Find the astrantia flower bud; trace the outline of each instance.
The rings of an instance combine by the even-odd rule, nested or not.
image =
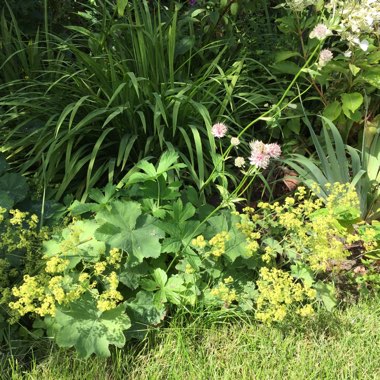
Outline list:
[[[323,49],[320,53],[318,65],[321,67],[324,67],[328,62],[332,60],[333,56],[333,53],[328,49]]]
[[[237,146],[241,143],[240,142],[239,138],[235,137],[232,137],[231,140],[231,145],[236,146]]]
[[[245,163],[245,159],[242,157],[237,157],[236,159],[235,157],[234,165],[239,168],[244,167]]]

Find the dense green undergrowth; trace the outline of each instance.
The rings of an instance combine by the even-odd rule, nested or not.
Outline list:
[[[87,358],[93,353],[99,356],[110,356],[110,346],[124,347],[132,339],[144,339],[147,328],[161,326],[178,310],[191,314],[195,309],[207,312],[222,310],[230,314],[245,312],[264,324],[282,324],[293,318],[299,324],[303,318],[311,318],[321,306],[330,312],[351,287],[355,293],[364,293],[380,287],[376,261],[378,255],[379,223],[367,224],[361,221],[357,193],[346,184],[337,183],[328,186],[330,193],[324,202],[317,197],[318,185],[309,195],[304,187],[299,187],[292,197],[286,197],[283,202],[258,203],[256,209],[247,206],[239,213],[230,198],[216,208],[201,202],[193,188],[182,189],[177,181],[166,185],[170,172],[179,167],[177,153],[163,153],[157,167],[144,160],[137,166],[140,170],[128,179],[121,190],[109,185],[103,191],[95,190],[90,193],[93,202],[85,203],[74,201],[68,209],[67,226],[54,232],[42,242],[37,234],[29,237],[41,251],[35,261],[30,256],[30,242],[13,233],[10,227],[35,229],[38,216],[14,210],[1,209],[2,227],[9,237],[3,246],[3,275],[12,269],[15,279],[5,277],[2,284],[4,319],[15,328],[20,323],[24,332],[27,325],[32,335],[45,335],[54,339],[60,347],[75,347],[81,357]],[[12,264],[10,249],[14,245],[20,249],[20,265]],[[2,341],[12,339],[4,328]],[[35,263],[32,271],[28,266],[29,262]]]
[[[378,292],[380,285],[380,160],[379,43],[380,5],[374,1],[288,0],[279,5],[270,0],[173,1],[101,0],[63,5],[44,0],[16,7],[14,0],[6,4],[0,18],[0,153],[0,249],[0,343],[4,362],[15,370],[16,360],[29,345],[53,341],[68,352],[62,355],[80,366],[71,348],[96,366],[104,362],[91,356],[109,356],[119,370],[130,370],[134,377],[183,377],[186,370],[191,376],[220,377],[224,371],[232,377],[246,348],[269,354],[262,337],[267,334],[286,351],[277,354],[285,369],[262,367],[259,353],[253,367],[240,367],[242,377],[286,376],[287,360],[295,367],[294,348],[299,346],[303,372],[309,377],[307,343],[312,349],[309,354],[326,360],[320,376],[339,369],[327,358],[331,353],[326,341],[349,351],[350,343],[341,334],[351,331],[359,348],[364,343],[346,314],[333,314],[337,304],[349,305],[359,297]],[[126,355],[148,365],[146,374],[138,367],[121,365]],[[41,12],[27,31],[24,17],[32,8]],[[367,304],[351,307],[373,315],[378,309],[377,300],[371,312]],[[207,315],[223,317],[216,324],[203,322]],[[357,376],[357,365],[337,376]],[[220,367],[204,360],[211,353],[220,361]],[[375,372],[371,355],[366,363],[372,376]],[[244,323],[226,324],[244,314]],[[313,350],[318,344],[326,349],[319,355]],[[53,348],[52,365],[61,352]],[[44,368],[37,357],[34,372]],[[68,21],[64,29],[56,25],[61,19]],[[231,341],[222,342],[222,335],[231,336]],[[183,367],[172,366],[180,357]],[[187,320],[203,313],[192,323]]]

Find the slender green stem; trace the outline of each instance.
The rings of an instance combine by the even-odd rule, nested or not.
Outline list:
[[[48,14],[48,0],[44,0],[44,26],[45,40],[48,57],[49,61],[50,61],[52,57],[50,47],[49,33]]]
[[[43,176],[43,192],[41,208],[40,224],[40,228],[41,230],[44,224],[45,209],[46,193],[47,186],[46,175],[46,166],[45,157],[43,153],[42,158]]]
[[[240,192],[240,195],[239,192],[237,196],[239,197],[244,194],[246,190],[250,187],[254,180],[256,176],[253,176],[246,187]]]
[[[157,196],[158,194],[157,199],[157,207],[160,207],[160,193],[161,195],[160,188],[160,183],[158,179],[157,180],[157,192],[158,192]]]
[[[222,142],[221,144],[221,139],[219,139],[219,144],[221,157],[220,160],[221,158],[222,174],[222,179],[221,183],[223,184],[223,179],[226,177],[224,176],[225,170],[225,161],[223,151]]]

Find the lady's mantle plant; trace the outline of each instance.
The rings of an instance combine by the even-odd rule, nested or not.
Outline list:
[[[85,204],[75,203],[70,210],[77,215],[69,226],[44,244],[44,270],[37,274],[25,276],[22,284],[13,288],[13,301],[8,305],[21,316],[30,313],[39,318],[34,327],[44,327],[61,347],[76,347],[81,356],[86,357],[93,353],[104,356],[109,355],[109,345],[123,346],[127,338],[143,336],[147,326],[158,326],[173,306],[190,308],[197,307],[236,309],[254,312],[257,320],[267,323],[282,322],[290,314],[296,313],[301,317],[311,316],[319,303],[330,309],[334,306],[334,285],[327,280],[331,272],[339,272],[350,253],[349,244],[359,239],[352,226],[358,215],[356,194],[342,185],[334,185],[326,204],[319,199],[307,198],[305,189],[300,188],[294,198],[288,196],[283,204],[259,204],[257,210],[246,208],[242,214],[225,210],[214,213],[205,220],[202,214],[202,202],[190,188],[183,191],[180,199],[178,190],[162,168],[172,168],[177,164],[164,165],[165,160],[176,158],[167,153],[156,167],[150,167],[150,175],[143,171],[126,180],[126,191],[108,185],[103,195],[99,190],[91,194],[98,202]],[[368,234],[368,247],[373,247],[375,243]]]

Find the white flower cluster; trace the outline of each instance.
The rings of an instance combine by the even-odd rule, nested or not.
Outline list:
[[[306,8],[314,3],[314,1],[312,0],[285,0],[286,2],[286,6],[294,11],[298,11],[300,12],[304,10]]]
[[[376,0],[363,0],[359,1],[355,0],[331,0],[326,6],[333,18],[336,29],[342,40],[346,40],[351,45],[360,47],[364,51],[368,50],[369,42],[362,37],[380,33],[380,1]]]
[[[380,37],[380,0],[325,0],[324,7],[330,15],[328,18],[327,25],[320,23],[314,28],[310,34],[310,38],[315,38],[322,40],[333,34],[332,31],[336,32],[343,41],[347,41],[351,48],[359,47],[362,51],[367,51],[369,46],[369,39],[374,36]],[[284,6],[294,11],[301,11],[317,2],[308,0],[285,0]]]

